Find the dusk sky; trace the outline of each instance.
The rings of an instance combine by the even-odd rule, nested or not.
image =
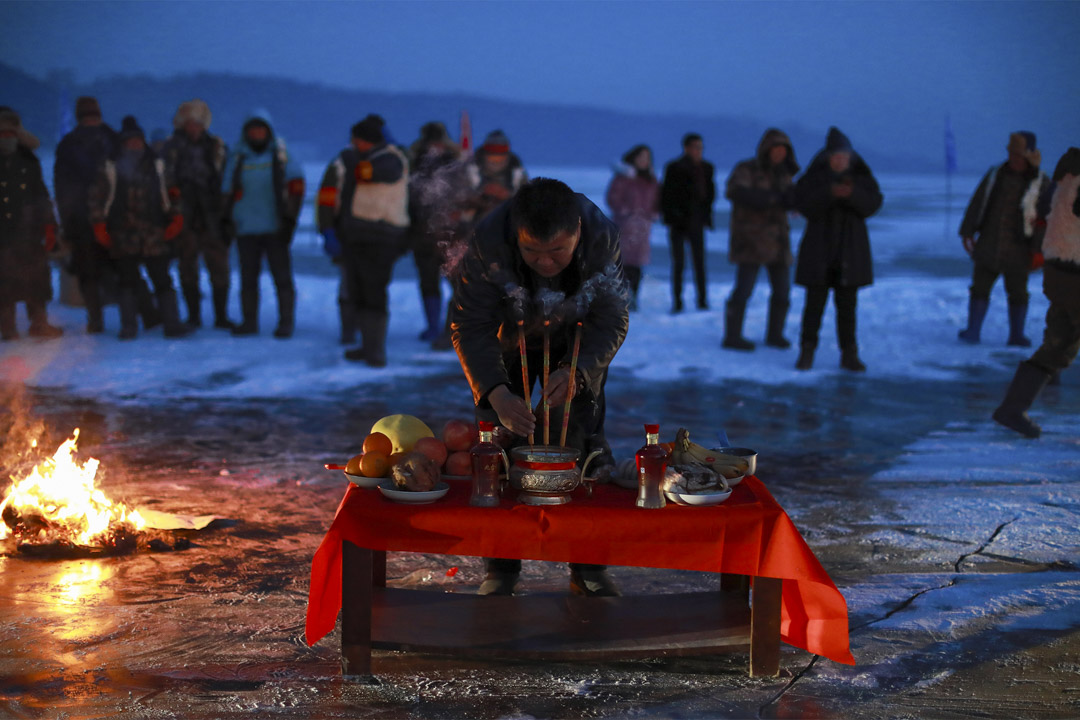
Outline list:
[[[72,69],[78,82],[118,74],[174,75],[206,70],[286,77],[336,86],[397,91],[459,92],[502,98],[649,112],[679,112],[749,117],[780,126],[794,120],[812,128],[840,124],[857,142],[892,143],[897,126],[939,139],[945,114],[950,113],[959,138],[968,130],[1000,127],[1002,148],[1011,129],[1033,129],[1055,155],[1080,142],[1080,117],[1076,75],[1080,2],[213,2],[6,2],[0,3],[0,21],[6,29],[0,60],[42,78],[54,69]]]

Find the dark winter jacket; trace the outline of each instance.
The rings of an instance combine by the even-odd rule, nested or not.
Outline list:
[[[725,195],[731,202],[729,260],[735,264],[751,264],[766,265],[778,263],[790,265],[792,261],[788,213],[794,206],[793,178],[799,169],[790,140],[786,134],[776,129],[768,129],[760,140],[755,157],[738,163],[727,178]],[[770,164],[768,152],[779,144],[787,148],[787,156],[781,164],[775,167]]]
[[[209,230],[216,232],[220,224],[222,208],[222,177],[228,148],[222,139],[205,131],[196,142],[182,129],[177,129],[164,145],[161,154],[165,162],[166,182],[169,191],[179,202],[179,210],[184,215],[186,228],[199,232]]]
[[[795,187],[796,207],[806,217],[806,225],[799,249],[795,278],[797,284],[809,287],[858,287],[872,284],[873,278],[871,251],[865,219],[877,212],[884,200],[878,185],[867,164],[852,151],[849,169],[841,176],[834,175],[829,165],[829,154],[822,150],[814,159]],[[851,183],[853,193],[847,198],[833,197],[832,188],[835,183]]]
[[[407,158],[396,146],[384,143],[362,152],[354,147],[346,148],[328,167],[321,182],[318,200],[318,226],[321,232],[329,227],[335,228],[344,242],[400,243],[409,228],[408,203],[408,189],[409,175]]]
[[[51,294],[51,288],[44,239],[47,226],[55,226],[56,222],[52,203],[43,180],[41,165],[34,153],[26,147],[20,146],[10,155],[0,154],[0,302],[11,302],[28,300],[47,301]]]
[[[65,224],[77,220],[85,221],[89,215],[89,188],[96,181],[104,161],[113,155],[118,145],[117,135],[113,129],[103,123],[96,126],[79,125],[65,135],[57,146],[54,167],[54,189],[61,221]]]
[[[487,151],[481,146],[476,152],[472,161],[467,167],[467,174],[474,193],[469,206],[473,222],[478,222],[503,202],[505,198],[488,193],[487,188],[491,184],[504,188],[511,195],[515,194],[529,179],[521,160],[515,153],[509,153],[509,160],[505,168],[496,172],[487,172],[484,160]]]
[[[606,201],[619,232],[622,259],[625,266],[644,267],[650,263],[650,238],[652,225],[657,219],[659,208],[659,183],[652,171],[642,175],[634,166],[619,165],[606,191]]]
[[[714,176],[714,166],[705,160],[698,166],[687,154],[665,165],[660,198],[660,204],[664,223],[675,230],[689,230],[706,227],[713,228],[712,208],[716,195]]]
[[[973,258],[976,263],[999,272],[1006,268],[1029,267],[1032,253],[1040,248],[1043,230],[1037,219],[1037,205],[1040,194],[1044,192],[1051,181],[1038,167],[1030,166],[1024,174],[1020,200],[1013,208],[998,207],[1001,201],[999,197],[1003,174],[1012,174],[1007,162],[988,169],[970,200],[959,230],[959,236],[977,238]],[[999,227],[993,223],[1007,222],[1013,229],[1009,237],[1003,237]],[[1010,213],[1011,217],[1003,218],[1005,212]]]
[[[503,355],[517,353],[517,319],[523,318],[528,348],[542,350],[544,310],[534,301],[539,288],[537,276],[523,261],[517,243],[517,233],[510,220],[510,202],[504,202],[479,224],[468,246],[467,253],[453,279],[455,291],[450,307],[451,337],[478,405],[495,386],[509,383]],[[578,194],[582,226],[581,237],[571,264],[557,277],[557,291],[583,301],[575,312],[551,314],[552,367],[569,362],[575,323],[583,321],[578,369],[594,397],[600,392],[608,366],[627,335],[629,313],[621,267],[617,227],[589,200]]]
[[[111,240],[110,254],[115,258],[160,256],[172,252],[173,248],[165,239],[164,232],[175,212],[166,188],[164,163],[148,146],[138,158],[132,172],[128,175],[123,169],[125,162],[123,150],[105,161],[94,184],[90,188],[90,220],[92,224],[105,223]]]

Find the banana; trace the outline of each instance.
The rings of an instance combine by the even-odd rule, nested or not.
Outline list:
[[[680,453],[680,460],[688,460],[692,463],[709,467],[729,479],[745,474],[749,467],[748,461],[737,456],[715,452],[690,440],[690,435],[688,429],[680,428],[677,433],[673,455]]]

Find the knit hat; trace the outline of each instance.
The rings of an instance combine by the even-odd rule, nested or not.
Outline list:
[[[510,142],[505,133],[501,130],[494,130],[486,136],[481,149],[488,154],[507,154],[510,150]]]
[[[450,138],[444,123],[433,121],[425,124],[421,127],[420,132],[421,140],[425,143],[444,143]]]
[[[853,150],[850,140],[837,128],[833,125],[828,131],[825,149],[827,153],[848,152],[849,154]]]
[[[92,116],[100,117],[102,115],[98,101],[94,97],[88,96],[77,97],[75,112],[77,120],[81,120],[83,117]]]
[[[139,137],[145,141],[145,134],[143,130],[138,124],[134,115],[127,115],[122,120],[121,127],[119,133],[119,140],[122,142],[135,137]]]
[[[209,107],[203,100],[197,98],[181,103],[173,119],[173,125],[175,129],[182,129],[187,122],[192,121],[198,124],[204,129],[208,129],[210,125],[212,117]]]
[[[6,130],[15,132],[18,143],[26,147],[31,150],[36,150],[41,142],[21,125],[21,120],[17,112],[8,107],[0,107],[0,130]]]
[[[1019,153],[1034,167],[1039,167],[1041,160],[1041,153],[1036,147],[1036,135],[1029,131],[1018,131],[1010,134],[1007,151],[1011,153]]]
[[[354,125],[351,130],[352,137],[369,143],[378,144],[385,142],[384,134],[382,129],[385,124],[384,118],[376,114],[369,114],[362,120]]]

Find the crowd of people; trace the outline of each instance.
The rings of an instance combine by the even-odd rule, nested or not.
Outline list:
[[[305,195],[303,170],[263,109],[249,114],[233,147],[209,131],[212,112],[202,99],[181,103],[173,116],[173,134],[150,141],[134,116],[125,116],[118,131],[106,125],[96,98],[80,97],[74,106],[77,125],[56,148],[53,180],[55,211],[35,151],[39,144],[12,108],[0,108],[0,182],[4,204],[0,227],[0,337],[17,339],[16,303],[25,303],[30,337],[57,338],[63,331],[49,322],[46,307],[52,295],[49,255],[63,248],[86,310],[86,333],[105,333],[103,306],[115,302],[120,314],[119,338],[128,340],[159,325],[166,337],[181,338],[203,327],[201,265],[209,276],[214,328],[244,337],[259,334],[259,283],[264,255],[276,290],[278,320],[272,336],[287,340],[296,328],[296,298],[290,246]],[[350,144],[327,166],[316,196],[316,221],[325,252],[340,269],[338,302],[344,358],[377,367],[387,366],[388,288],[396,261],[410,252],[415,260],[424,322],[418,339],[447,351],[462,337],[453,323],[455,305],[444,300],[441,278],[462,273],[477,228],[531,183],[523,164],[500,129],[489,133],[475,151],[453,140],[441,122],[425,123],[411,146],[398,145],[381,117],[372,113],[351,127]],[[806,288],[795,368],[811,369],[830,290],[833,296],[842,369],[866,371],[857,349],[857,290],[874,282],[867,219],[880,209],[884,198],[871,170],[844,133],[834,126],[802,175],[789,135],[773,127],[764,132],[753,156],[736,164],[725,181],[724,196],[731,204],[728,259],[736,267],[733,287],[725,302],[722,348],[749,353],[757,346],[744,335],[745,310],[763,266],[771,287],[764,343],[776,349],[792,347],[784,333],[792,281]],[[1034,133],[1022,131],[1009,135],[1006,162],[992,166],[975,190],[958,231],[973,264],[967,327],[959,332],[961,342],[978,343],[995,281],[1003,276],[1008,302],[1009,346],[1031,346],[1025,333],[1029,274],[1045,261],[1044,284],[1052,303],[1042,347],[1021,366],[995,419],[1029,436],[1039,432],[1025,412],[1040,390],[1076,357],[1080,337],[1076,200],[1077,153],[1072,147],[1050,179],[1043,171]],[[643,274],[650,263],[650,235],[657,220],[667,226],[671,266],[671,313],[683,313],[683,279],[689,246],[697,310],[709,310],[705,231],[712,228],[717,183],[700,134],[686,133],[681,154],[656,172],[651,148],[641,143],[627,150],[617,166],[604,197],[619,242],[614,260],[624,280],[629,310],[636,311]],[[239,321],[230,320],[230,245],[235,239],[240,268]],[[793,252],[790,221],[796,213],[805,219],[804,235]],[[172,285],[174,259],[180,294]]]

